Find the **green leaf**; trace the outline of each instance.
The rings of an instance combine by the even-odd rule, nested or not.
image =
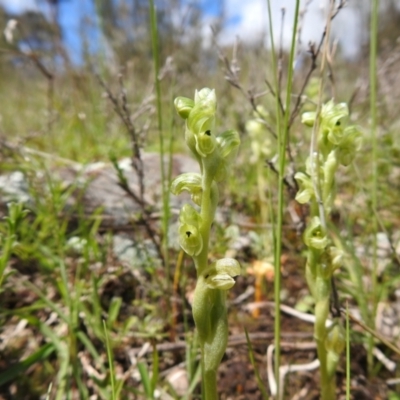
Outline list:
[[[109,308],[107,322],[107,328],[111,328],[114,323],[117,319],[121,308],[122,302],[122,298],[120,297],[113,297]]]
[[[147,365],[143,362],[138,362],[137,366],[141,377],[141,381],[143,385],[144,391],[145,394],[147,399],[154,399],[154,393],[152,392],[151,383],[150,377],[148,372]]]
[[[10,367],[5,371],[0,374],[0,386],[4,384],[17,378],[17,376],[25,372],[29,368],[36,363],[44,360],[48,358],[55,350],[55,346],[51,343],[46,343],[34,353],[23,360],[14,365]]]

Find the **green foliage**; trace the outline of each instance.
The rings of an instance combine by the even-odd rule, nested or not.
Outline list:
[[[0,245],[2,249],[0,257],[0,292],[1,290],[1,286],[5,276],[4,276],[6,267],[11,257],[13,252],[13,248],[18,245],[17,238],[17,234],[18,226],[24,218],[25,218],[29,211],[24,209],[23,203],[14,203],[12,202],[8,204],[8,216],[4,218],[5,220],[5,224],[4,230],[0,238]]]

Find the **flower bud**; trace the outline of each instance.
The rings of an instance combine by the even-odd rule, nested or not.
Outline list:
[[[335,323],[330,327],[325,340],[325,347],[328,352],[332,352],[338,355],[342,353],[345,347],[346,342],[345,337],[345,332],[343,327],[339,321],[335,321]]]
[[[216,99],[215,90],[205,88],[199,91],[196,91],[195,96],[195,104],[192,110],[189,115],[187,125],[188,127],[195,135],[201,132],[214,131],[215,120],[216,106]]]
[[[175,108],[180,117],[184,119],[187,119],[190,113],[194,106],[194,101],[191,99],[184,97],[176,97],[174,101]]]
[[[301,122],[305,125],[309,127],[313,127],[315,123],[316,117],[316,112],[306,112],[302,114],[302,117]]]
[[[265,130],[265,125],[258,119],[251,119],[246,122],[245,127],[246,130],[251,138],[256,139],[257,139],[261,136],[262,136]]]
[[[216,109],[216,102],[217,102],[215,89],[205,88],[204,88],[199,91],[197,90],[196,89],[195,94],[194,103],[197,104],[201,102],[208,104],[213,108]]]
[[[319,261],[317,267],[317,272],[318,276],[322,278],[324,280],[330,281],[332,277],[333,271],[332,260],[331,260],[329,252],[325,249],[320,256]]]

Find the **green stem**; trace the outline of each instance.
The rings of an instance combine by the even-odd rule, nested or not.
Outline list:
[[[226,291],[214,289],[209,289],[206,284],[203,276],[199,276],[195,291],[192,310],[198,333],[199,340],[201,344],[202,369],[203,381],[202,383],[203,391],[206,400],[214,400],[218,399],[217,388],[217,370],[226,349],[228,337],[228,325],[226,305]]]
[[[314,329],[314,336],[316,340],[318,356],[320,363],[320,376],[321,396],[321,400],[334,400],[336,388],[335,382],[336,376],[330,376],[328,372],[328,368],[327,351],[325,345],[325,341],[327,334],[326,323],[329,313],[329,308],[331,288],[330,278],[326,279],[318,275],[315,284],[315,295],[316,299],[315,314],[316,319]],[[320,264],[318,267],[321,268]]]
[[[208,265],[208,250],[210,230],[213,221],[218,200],[218,188],[213,182],[211,174],[209,172],[208,168],[203,168],[202,185],[202,194],[201,211],[200,213],[202,220],[200,231],[203,241],[203,248],[200,254],[194,258],[198,276],[200,276],[204,270]]]
[[[156,8],[154,4],[154,0],[149,0],[150,8],[150,21],[151,31],[152,51],[154,66],[154,77],[156,96],[157,124],[159,134],[160,156],[160,167],[162,187],[162,203],[163,207],[162,220],[162,231],[163,235],[162,239],[163,253],[163,262],[167,272],[167,278],[168,291],[170,288],[170,272],[168,244],[168,231],[170,215],[169,196],[169,186],[168,175],[165,166],[165,160],[164,156],[165,152],[163,127],[161,95],[161,89],[159,76],[160,68],[158,33],[157,16]]]
[[[279,398],[280,389],[279,385],[280,361],[281,345],[280,341],[281,333],[280,294],[281,288],[281,276],[280,265],[281,251],[283,203],[283,177],[281,173],[281,168],[279,168],[278,206],[276,228],[274,235],[274,302],[275,306],[274,309],[275,313],[274,324],[275,348],[274,359],[274,373],[276,378],[277,392],[277,397]],[[280,96],[279,87],[279,74],[277,66],[277,60],[275,48],[271,7],[271,0],[268,0],[268,7],[269,29],[271,49],[273,76],[276,96]],[[278,97],[275,98],[275,111],[278,148],[280,160],[282,160],[282,127],[280,106]],[[283,149],[283,159],[285,159],[285,154]]]
[[[377,241],[378,221],[376,216],[376,212],[378,208],[378,150],[377,127],[377,107],[376,103],[377,97],[377,45],[378,23],[378,0],[372,0],[370,36],[370,57],[369,64],[370,74],[369,78],[370,82],[370,109],[371,129],[372,151],[372,177],[371,200],[373,212],[373,248],[372,287],[372,303],[373,307],[371,320],[375,319],[377,305],[378,303],[378,276],[377,253]],[[373,337],[369,335],[367,356],[368,369],[370,375],[373,367],[373,357],[372,352],[374,344]]]
[[[336,387],[334,379],[329,379],[329,378],[326,366],[327,362],[327,354],[323,343],[319,343],[317,340],[317,346],[318,356],[321,363],[320,370],[321,395],[321,400],[336,400]],[[324,367],[322,364],[322,360],[324,360]]]
[[[274,42],[271,7],[270,0],[268,0],[268,7],[269,25],[271,41],[271,48],[273,63],[273,69],[275,92],[276,97],[275,102],[276,109],[277,131],[279,158],[279,166],[278,170],[279,174],[278,191],[278,206],[277,223],[275,237],[275,253],[274,258],[275,264],[274,287],[275,317],[274,327],[275,339],[275,363],[274,367],[277,385],[277,394],[279,398],[279,373],[281,345],[280,346],[281,323],[280,318],[281,274],[280,270],[281,264],[283,224],[284,194],[284,183],[286,160],[286,153],[288,140],[290,111],[293,79],[293,70],[295,53],[297,29],[299,13],[300,0],[296,0],[296,6],[294,16],[291,45],[288,67],[288,73],[286,94],[283,124],[282,124],[280,104],[279,98],[280,94],[279,87],[279,72],[277,68],[277,63]]]
[[[217,375],[216,370],[207,370],[209,371],[204,371],[203,380],[204,390],[203,392],[205,396],[205,400],[218,400],[217,381]]]

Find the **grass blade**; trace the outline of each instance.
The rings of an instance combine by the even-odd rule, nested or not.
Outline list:
[[[23,360],[12,366],[5,371],[0,374],[0,386],[17,378],[21,374],[23,373],[34,364],[38,362],[42,361],[48,358],[55,350],[55,346],[51,343],[47,343],[40,348],[34,353]]]

